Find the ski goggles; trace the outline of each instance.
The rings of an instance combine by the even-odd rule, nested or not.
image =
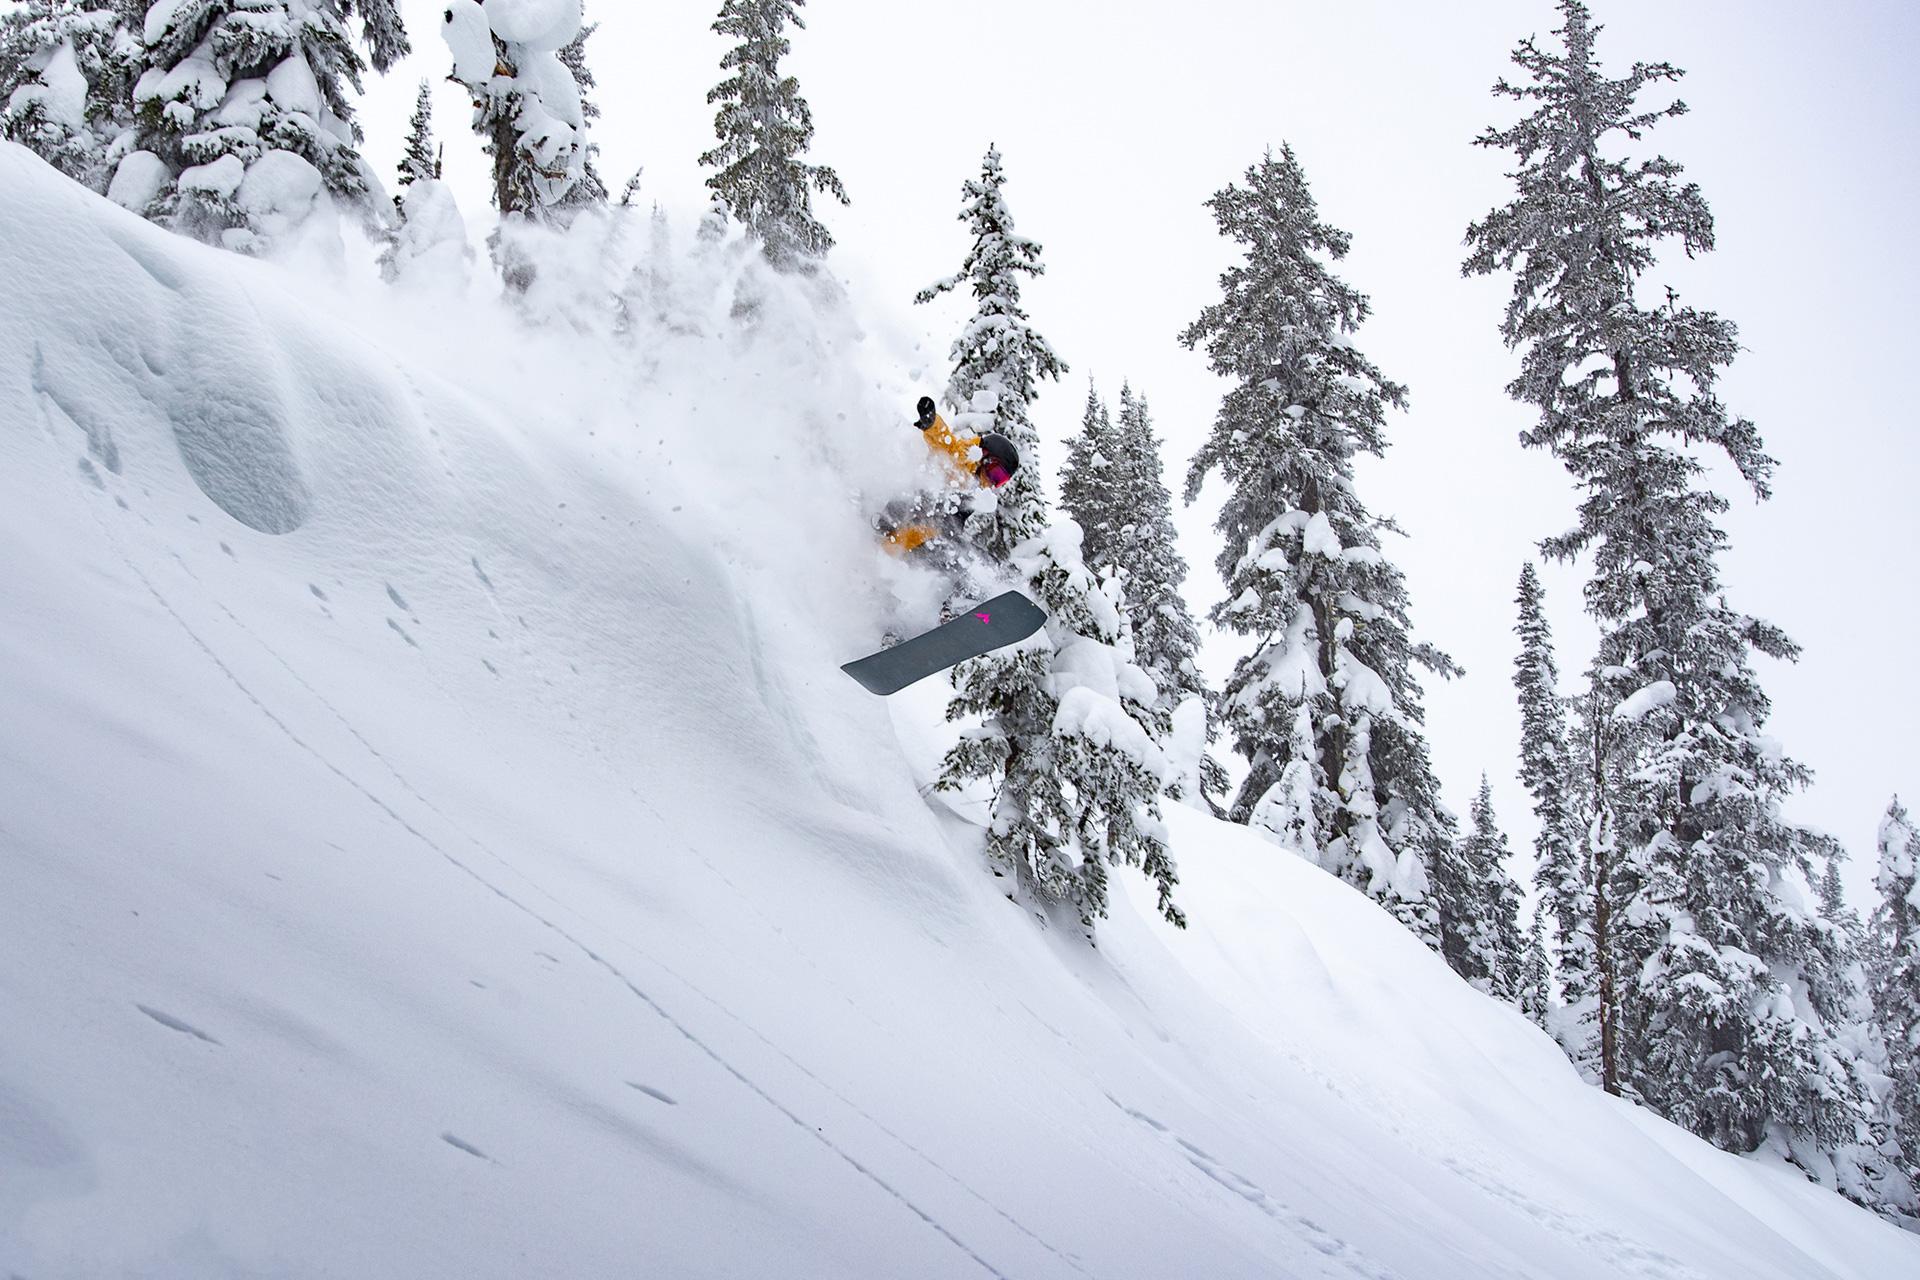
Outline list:
[[[1009,482],[1013,474],[999,459],[989,456],[982,460],[978,468],[978,475],[991,487],[998,488]]]

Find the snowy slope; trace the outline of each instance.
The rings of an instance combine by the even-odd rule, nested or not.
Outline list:
[[[1191,931],[1168,931],[1133,875],[1095,951],[1011,906],[981,861],[976,828],[919,794],[935,731],[925,694],[891,707],[854,690],[834,665],[867,644],[893,591],[827,458],[863,487],[912,454],[859,434],[898,408],[878,338],[797,321],[805,306],[740,261],[688,265],[683,287],[721,299],[742,279],[764,292],[754,326],[686,325],[633,358],[582,337],[529,336],[492,308],[453,296],[326,287],[174,239],[74,188],[10,145],[0,155],[0,660],[0,1275],[45,1276],[1887,1276],[1920,1272],[1920,1244],[1787,1171],[1725,1156],[1582,1085],[1553,1048],[1512,1012],[1473,993],[1365,900],[1241,832],[1183,810],[1171,815]]]

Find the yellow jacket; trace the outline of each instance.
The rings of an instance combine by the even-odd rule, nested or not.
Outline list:
[[[932,424],[922,432],[928,446],[950,473],[948,488],[961,488],[984,484],[977,474],[975,452],[980,444],[980,436],[959,433],[936,411]],[[902,525],[886,534],[883,541],[888,550],[897,554],[909,552],[940,536],[941,530],[937,524],[925,520]]]
[[[980,483],[975,468],[976,459],[972,452],[980,445],[981,437],[973,435],[963,435],[955,431],[936,410],[932,425],[922,432],[927,444],[949,468],[957,485],[963,487],[970,483]]]

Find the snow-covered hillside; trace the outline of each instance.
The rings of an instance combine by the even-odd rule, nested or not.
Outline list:
[[[323,285],[171,237],[0,145],[0,840],[0,1276],[600,1277],[1890,1276],[1920,1273],[1920,1243],[1785,1169],[1725,1155],[1582,1084],[1552,1045],[1509,1009],[1474,993],[1368,901],[1245,833],[1180,808],[1170,814],[1190,930],[1169,930],[1132,873],[1095,950],[1011,904],[978,853],[979,828],[921,794],[940,701],[923,690],[892,705],[865,696],[836,670],[916,595],[872,550],[852,488],[878,492],[914,460],[897,422],[913,390],[882,337],[819,321],[803,290],[720,248],[689,256],[668,282],[683,308],[621,349],[557,324],[535,335],[493,306],[430,291]],[[726,319],[740,285],[758,299],[744,327]]]

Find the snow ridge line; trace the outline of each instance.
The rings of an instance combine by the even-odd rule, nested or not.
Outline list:
[[[410,823],[404,816],[302,739],[295,731],[258,698],[165,598],[145,573],[122,553],[121,560],[155,600],[236,689],[288,739],[375,806],[403,830],[494,895],[567,942],[587,958],[604,969],[690,1043],[765,1102],[912,1213],[998,1280],[1012,1280],[927,1212],[769,1093],[673,1016],[619,968],[568,931],[495,884]]]

